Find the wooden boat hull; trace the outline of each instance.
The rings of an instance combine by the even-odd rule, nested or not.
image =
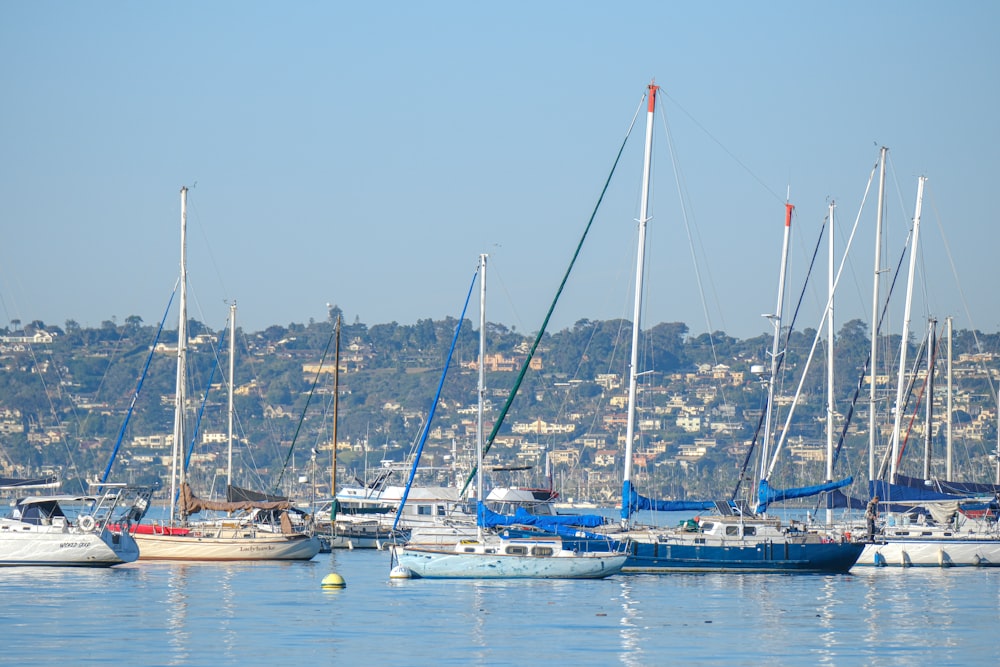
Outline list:
[[[233,536],[201,535],[194,531],[186,535],[156,534],[136,534],[134,538],[139,547],[139,560],[249,561],[254,560],[310,560],[321,551],[321,543],[317,537],[301,534],[292,535],[259,533],[248,536]]]

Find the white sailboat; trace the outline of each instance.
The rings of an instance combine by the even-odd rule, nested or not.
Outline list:
[[[8,516],[0,517],[0,566],[49,566],[106,567],[132,562],[139,557],[139,549],[133,537],[126,531],[115,530],[119,523],[128,519],[117,516],[124,491],[124,486],[106,484],[103,493],[95,495],[47,494],[21,496],[15,501]],[[6,490],[27,491],[22,485],[13,489],[0,488]]]
[[[952,484],[950,450],[945,483],[936,485],[931,478],[929,445],[926,452],[921,479],[904,478],[898,471],[901,451],[901,428],[905,403],[906,361],[912,297],[925,177],[918,180],[917,200],[913,221],[910,261],[899,361],[892,435],[881,469],[876,471],[873,439],[869,446],[871,492],[886,511],[882,527],[866,547],[858,561],[858,566],[941,567],[968,566],[1000,566],[1000,534],[996,523],[966,518],[959,513],[961,501],[985,495],[987,500],[995,500],[997,487],[976,489],[976,485]],[[932,393],[927,391],[927,410],[926,437],[930,439],[931,425]],[[927,383],[933,382],[933,352],[928,349]],[[878,311],[878,266],[876,262],[875,296],[873,313]],[[872,349],[876,350],[877,326],[872,327]],[[886,148],[882,148],[881,158],[883,181]],[[929,327],[928,340],[933,341],[934,319]],[[875,409],[871,408],[870,423],[875,424]],[[949,318],[949,370],[950,366],[950,324]],[[879,219],[877,237],[882,232]],[[951,421],[950,407],[947,419]]]
[[[504,579],[509,578],[602,578],[620,572],[627,556],[612,551],[598,552],[579,552],[567,547],[558,535],[526,536],[484,532],[480,516],[475,539],[460,539],[448,545],[430,545],[410,543],[392,546],[392,577]],[[483,355],[485,347],[485,279],[487,258],[485,254],[480,256],[479,270],[480,288],[480,342],[477,433],[477,494],[479,514],[484,511],[483,492],[483,405],[485,392]]]
[[[236,503],[206,501],[195,497],[187,483],[184,456],[187,432],[186,423],[186,382],[187,324],[186,212],[187,188],[181,187],[181,264],[174,435],[170,498],[170,521],[164,525],[141,525],[133,533],[140,550],[140,559],[229,561],[236,560],[309,560],[319,553],[321,546],[319,538],[292,530],[291,521],[281,521],[285,530],[278,532],[259,530],[255,524],[236,519],[192,525],[187,520],[189,516],[202,510],[235,511],[258,509],[285,511],[292,507],[288,501],[255,502],[247,501]],[[232,385],[232,364],[230,364],[230,389]],[[236,315],[231,310],[231,324]]]

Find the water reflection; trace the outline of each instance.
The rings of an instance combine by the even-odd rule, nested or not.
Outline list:
[[[619,635],[621,642],[621,656],[623,664],[629,666],[640,666],[648,664],[643,653],[641,642],[641,630],[639,626],[641,621],[639,602],[633,598],[633,587],[634,577],[619,576],[622,615],[619,621]]]

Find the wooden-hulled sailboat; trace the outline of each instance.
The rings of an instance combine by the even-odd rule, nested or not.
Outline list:
[[[321,546],[319,539],[293,530],[286,511],[292,507],[288,500],[226,502],[201,500],[193,494],[186,480],[184,449],[188,432],[186,427],[187,281],[186,252],[186,215],[187,187],[181,187],[181,264],[174,436],[171,476],[169,521],[164,525],[144,525],[134,530],[134,537],[139,547],[139,559],[228,561],[237,560],[309,560],[319,553]],[[196,525],[189,524],[188,517],[202,510],[230,511],[269,510],[283,513],[281,532],[259,530],[256,525],[234,519]],[[231,310],[230,326],[234,330],[235,311]],[[232,363],[230,363],[230,392],[232,388]]]
[[[502,579],[515,578],[562,578],[585,579],[602,578],[619,573],[627,556],[612,551],[598,552],[578,552],[564,544],[561,537],[551,534],[532,536],[513,536],[505,533],[487,532],[483,529],[483,520],[486,509],[483,497],[483,429],[485,324],[485,278],[487,258],[485,254],[480,256],[479,268],[480,292],[480,341],[477,434],[477,536],[473,539],[460,539],[447,545],[407,544],[392,546],[392,577]]]

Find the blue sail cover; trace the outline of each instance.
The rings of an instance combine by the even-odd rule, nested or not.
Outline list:
[[[714,509],[716,505],[714,501],[684,500],[655,500],[638,494],[632,486],[630,481],[623,482],[621,517],[628,520],[636,512],[641,510],[662,511],[697,511]]]
[[[591,528],[605,525],[605,517],[598,515],[535,515],[520,507],[516,509],[514,515],[508,515],[500,514],[489,509],[485,504],[480,502],[478,506],[478,513],[480,525],[487,528],[520,525],[537,527],[550,532],[554,532],[553,528],[557,526],[573,526]]]
[[[932,489],[941,493],[965,497],[973,496],[990,495],[1000,493],[1000,485],[984,483],[959,482],[936,479],[930,480],[930,484],[920,478],[915,478],[897,474],[895,484],[913,488],[926,489]]]
[[[850,496],[839,490],[834,490],[827,495],[828,502],[827,507],[832,509],[843,508],[857,509],[862,510],[866,508],[866,501]]]
[[[758,489],[758,501],[757,512],[764,512],[771,503],[800,498],[808,497],[847,486],[853,483],[853,477],[848,477],[842,480],[822,484],[781,490],[772,488],[766,480],[760,481]]]
[[[891,484],[883,480],[869,481],[869,493],[871,497],[878,496],[883,502],[899,502],[914,503],[942,501],[959,501],[976,494],[966,494],[958,495],[938,492],[933,486],[910,486],[902,484]]]

